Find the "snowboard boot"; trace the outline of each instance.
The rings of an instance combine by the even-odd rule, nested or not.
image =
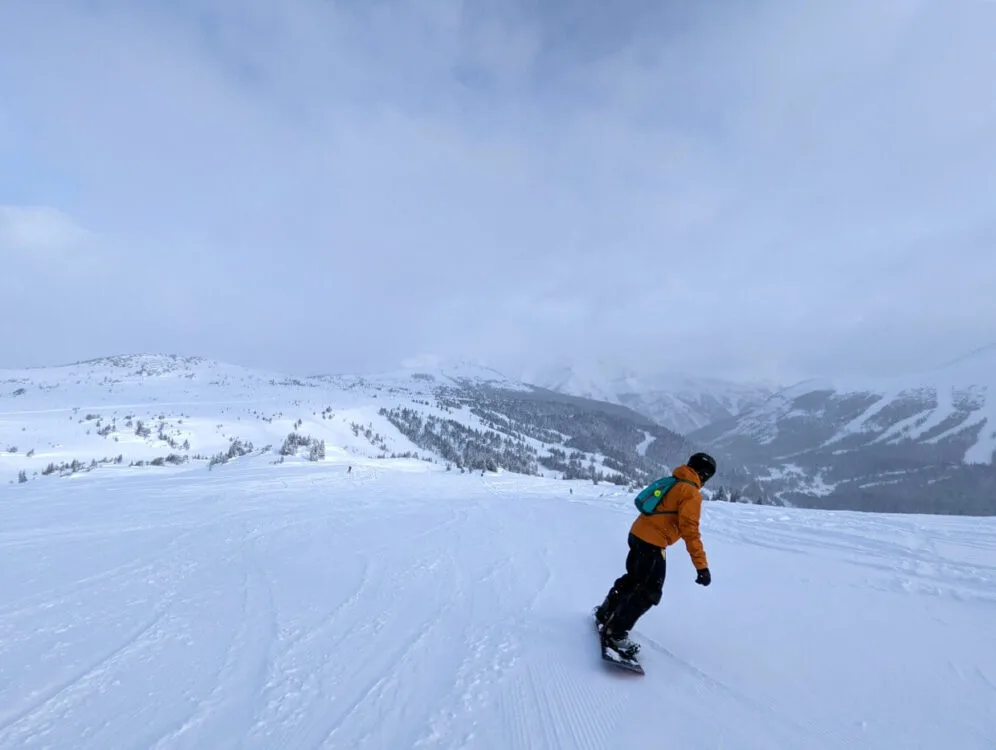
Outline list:
[[[614,650],[627,659],[635,657],[640,649],[640,645],[629,638],[627,633],[617,634],[610,630],[603,633],[603,635],[606,645]]]

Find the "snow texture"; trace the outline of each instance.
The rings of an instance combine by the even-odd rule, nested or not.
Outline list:
[[[708,503],[701,524],[715,583],[702,589],[682,546],[671,549],[664,598],[635,628],[646,676],[635,676],[602,664],[589,613],[622,570],[632,509],[629,495],[590,485],[505,474],[459,475],[419,461],[362,459],[275,463],[249,455],[218,467],[109,468],[81,475],[0,487],[0,748],[117,748],[390,748],[541,749],[654,747],[699,748],[949,748],[991,750],[996,744],[996,519],[873,515]]]

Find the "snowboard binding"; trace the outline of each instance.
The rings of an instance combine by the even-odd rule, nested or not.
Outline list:
[[[594,612],[594,618],[596,631],[599,637],[602,659],[617,666],[639,674],[644,674],[643,668],[636,658],[640,645],[626,639],[627,643],[623,649],[618,649],[613,641],[604,634],[604,625],[598,617],[598,607]]]

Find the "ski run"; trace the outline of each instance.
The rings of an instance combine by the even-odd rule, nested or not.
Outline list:
[[[112,469],[0,488],[0,747],[97,749],[234,748],[637,748],[987,748],[996,747],[996,519],[833,513],[706,502],[702,528],[715,583],[700,588],[683,546],[671,547],[663,601],[636,628],[645,677],[602,664],[589,612],[622,569],[633,511],[630,495],[613,488],[508,474],[464,475],[414,460],[307,463],[248,457],[217,467]]]

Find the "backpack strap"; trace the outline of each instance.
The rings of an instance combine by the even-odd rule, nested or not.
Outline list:
[[[679,511],[677,509],[673,510],[653,510],[650,515],[677,515]],[[675,478],[676,480],[674,484],[668,491],[668,492],[680,483],[685,483],[699,489],[698,485],[691,481],[678,478]],[[661,499],[663,501],[663,495]]]
[[[652,483],[636,497],[635,502],[637,508],[641,514],[648,515],[675,515],[679,512],[676,510],[657,510],[656,505],[663,501],[664,497],[679,483],[683,483],[688,484],[698,489],[698,485],[693,482],[676,477],[672,476]],[[653,510],[648,510],[641,506],[649,497],[646,493],[652,489],[655,485],[662,484],[669,480],[673,480],[668,487],[657,499]]]

